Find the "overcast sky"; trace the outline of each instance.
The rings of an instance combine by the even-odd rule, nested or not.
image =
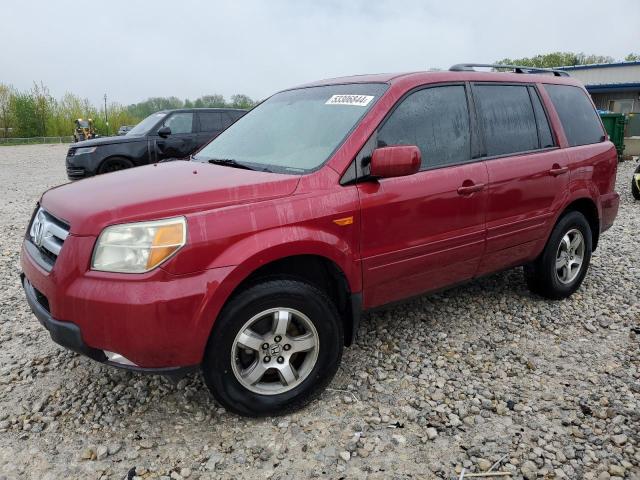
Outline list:
[[[205,94],[244,93],[258,100],[280,89],[323,78],[353,74],[423,70],[430,67],[445,68],[460,62],[490,62],[507,57],[520,57],[560,50],[608,55],[621,59],[631,51],[640,50],[640,0],[618,0],[607,5],[600,0],[542,0],[518,1],[496,0],[353,0],[271,0],[201,1],[179,0],[119,1],[9,1],[0,8],[0,81],[28,90],[34,80],[43,81],[57,98],[69,90],[98,104],[106,91],[111,101],[128,104],[154,96],[175,96],[192,99]],[[606,16],[615,7],[614,17]]]

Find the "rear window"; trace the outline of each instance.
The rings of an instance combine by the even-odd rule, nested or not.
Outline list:
[[[590,100],[584,90],[578,87],[566,85],[554,85],[548,84],[544,86],[548,93],[557,112],[564,130],[568,142],[570,146],[574,146],[598,143],[604,140],[604,133],[596,111]]]
[[[533,108],[527,86],[499,85],[481,85],[474,85],[474,98],[483,128],[487,156],[495,156],[534,150],[539,148],[537,125]]]

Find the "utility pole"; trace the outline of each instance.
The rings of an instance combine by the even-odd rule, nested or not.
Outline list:
[[[107,95],[105,92],[104,96],[104,100],[105,116],[105,122],[107,129],[107,136],[109,136],[109,126],[107,110]]]

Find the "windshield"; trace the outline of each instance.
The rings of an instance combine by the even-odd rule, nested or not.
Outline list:
[[[77,122],[80,128],[89,128],[89,122],[85,120],[81,120]]]
[[[245,115],[201,150],[192,160],[203,162],[214,160],[231,160],[258,170],[262,169],[282,173],[304,173],[318,168],[329,158],[359,121],[386,89],[387,84],[346,84],[304,88],[277,93]]]
[[[140,136],[145,134],[163,118],[168,114],[160,112],[149,115],[143,120],[130,130],[127,133],[128,136]]]

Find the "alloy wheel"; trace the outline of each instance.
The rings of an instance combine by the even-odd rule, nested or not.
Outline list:
[[[558,247],[555,267],[557,279],[564,284],[570,283],[577,278],[581,270],[584,261],[585,249],[585,243],[583,235],[579,229],[570,229],[563,237]]]
[[[319,346],[318,334],[314,325],[307,316],[296,310],[282,307],[270,309],[260,312],[247,321],[236,336],[231,351],[231,363],[234,375],[242,386],[253,392],[266,395],[277,395],[288,391],[296,387],[308,377],[317,362]]]

